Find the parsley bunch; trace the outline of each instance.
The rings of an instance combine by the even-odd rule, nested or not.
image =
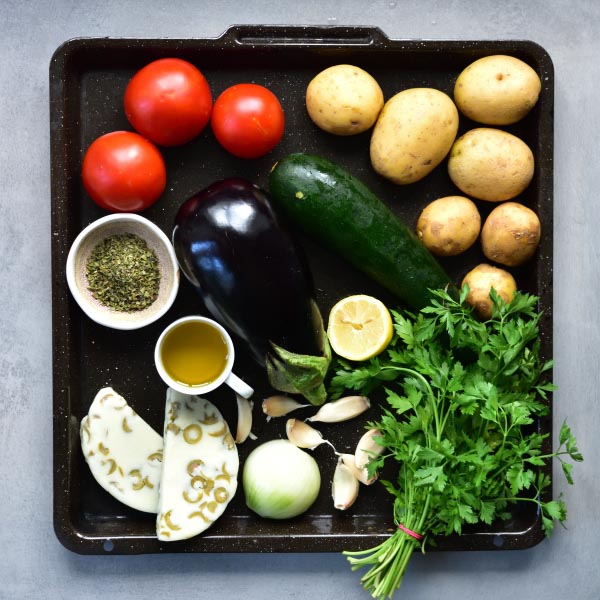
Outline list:
[[[353,570],[370,567],[361,581],[374,598],[391,597],[402,581],[412,552],[433,536],[460,534],[464,525],[482,523],[489,525],[498,518],[508,518],[510,506],[519,501],[538,504],[546,536],[552,531],[555,521],[564,522],[567,516],[564,501],[547,498],[551,479],[543,468],[552,458],[559,459],[568,482],[573,484],[570,461],[583,460],[569,427],[563,423],[556,451],[548,449],[548,433],[541,433],[536,425],[548,412],[548,395],[555,387],[547,379],[553,363],[540,358],[539,322],[541,315],[536,312],[537,297],[518,292],[512,302],[506,304],[492,289],[493,315],[487,322],[479,321],[465,301],[469,289],[465,287],[457,300],[444,291],[435,291],[431,304],[419,313],[392,311],[395,334],[386,352],[359,366],[340,359],[329,389],[332,395],[339,395],[350,389],[366,395],[383,384],[387,401],[379,421],[367,425],[380,431],[378,442],[386,451],[369,462],[369,474],[381,469],[386,461],[397,461],[397,479],[382,482],[394,499],[394,521],[400,527],[381,545],[366,551],[345,552]]]

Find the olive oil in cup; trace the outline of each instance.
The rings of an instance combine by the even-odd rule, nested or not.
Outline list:
[[[162,379],[170,388],[187,395],[198,395],[208,393],[225,383],[241,396],[248,398],[253,394],[253,389],[235,375],[232,371],[235,356],[232,340],[224,328],[214,320],[199,316],[191,316],[182,318],[170,324],[161,334],[156,344],[154,357],[157,370]]]

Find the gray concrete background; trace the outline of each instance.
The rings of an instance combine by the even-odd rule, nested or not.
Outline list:
[[[598,85],[600,78],[600,2],[565,0],[544,2],[507,0],[394,2],[321,0],[317,2],[265,1],[163,1],[0,0],[0,254],[3,263],[0,272],[0,503],[0,599],[110,598],[117,599],[243,597],[249,600],[268,598],[358,599],[368,597],[339,554],[114,556],[82,557],[65,550],[55,538],[52,525],[50,190],[49,159],[48,64],[54,49],[67,38],[82,36],[178,37],[215,37],[233,23],[377,25],[390,37],[441,39],[532,39],[546,48],[554,61],[556,82],[555,109],[554,343],[556,364],[555,427],[567,416],[587,461],[573,470],[577,485],[569,488],[557,471],[555,490],[565,496],[569,509],[568,531],[558,528],[551,539],[527,551],[486,553],[442,553],[414,557],[400,597],[420,600],[546,598],[596,599],[600,597],[600,573],[597,566],[600,547],[598,460],[600,455],[598,394],[599,296],[598,259],[598,189],[600,185]]]

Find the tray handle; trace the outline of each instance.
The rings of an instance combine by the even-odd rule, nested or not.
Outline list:
[[[223,34],[222,39],[237,45],[265,46],[272,45],[308,45],[357,46],[361,47],[376,45],[384,45],[390,41],[380,28],[372,27],[314,26],[268,26],[234,25]]]

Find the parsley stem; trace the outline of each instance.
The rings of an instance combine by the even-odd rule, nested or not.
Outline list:
[[[443,424],[440,420],[437,399],[427,379],[420,373],[412,369],[402,367],[390,366],[386,366],[380,370],[393,370],[405,373],[413,376],[420,380],[425,387],[430,400],[436,427],[436,439],[440,441],[443,430]]]
[[[361,583],[367,591],[371,593],[372,597],[381,600],[391,597],[401,584],[409,564],[413,552],[418,548],[421,543],[398,528],[390,537],[376,547],[369,550],[352,552],[348,551],[344,552],[353,570],[365,567],[370,567],[361,579]],[[395,522],[397,526],[400,522],[407,528],[421,533],[428,518],[430,498],[428,492],[423,503],[423,493],[416,493],[417,491],[408,478],[403,497],[404,502],[395,509]]]
[[[539,315],[535,311],[536,297],[517,292],[511,304],[504,303],[493,290],[490,295],[496,309],[490,320],[481,322],[465,303],[469,289],[463,288],[459,302],[444,291],[433,290],[434,300],[418,314],[392,310],[397,335],[387,351],[364,366],[341,363],[334,379],[336,393],[348,389],[367,394],[392,380],[400,389],[387,389],[387,404],[379,421],[368,425],[380,431],[384,451],[374,464],[377,471],[391,460],[396,461],[396,479],[382,482],[393,499],[393,518],[397,529],[374,549],[345,553],[353,570],[367,568],[360,582],[376,600],[390,599],[403,581],[412,554],[417,548],[424,552],[427,539],[442,535],[462,534],[464,525],[491,524],[510,515],[512,504],[523,501],[536,504],[543,531],[549,536],[556,521],[563,523],[567,515],[563,500],[546,499],[552,477],[542,469],[552,457],[559,461],[570,484],[572,461],[583,460],[570,429],[563,423],[558,448],[552,454],[543,441],[548,436],[536,426],[549,412],[546,394],[556,388],[545,377],[553,363],[541,360],[538,330]],[[427,535],[421,541],[410,534]]]

